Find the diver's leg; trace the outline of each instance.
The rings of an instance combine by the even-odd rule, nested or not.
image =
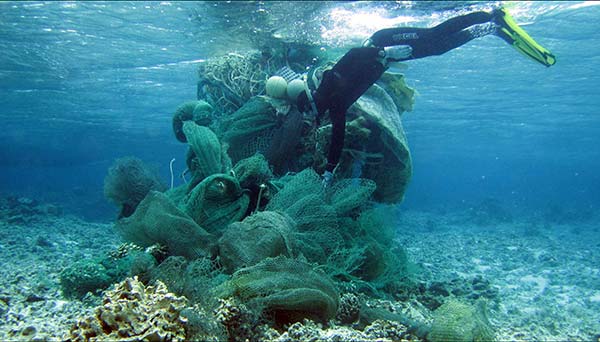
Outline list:
[[[394,58],[395,61],[421,58],[433,55],[439,55],[458,47],[473,39],[483,36],[478,32],[485,32],[485,34],[495,33],[495,30],[472,30],[469,28],[482,24],[492,26],[491,22],[495,15],[483,11],[479,11],[452,18],[432,28],[408,28],[406,27],[385,29],[378,31],[369,38],[366,44],[381,47],[404,45],[410,46],[412,50],[412,55],[401,58]]]
[[[477,38],[496,33],[496,26],[492,23],[487,23],[483,24],[474,25],[463,30],[450,34],[442,36],[444,37],[437,36],[431,37],[427,43],[420,46],[420,48],[413,52],[413,58],[420,58],[435,55],[441,55],[449,51],[461,46],[474,39]]]
[[[483,11],[477,11],[479,12],[474,12],[464,15],[457,16],[447,20],[431,29],[435,31],[435,34],[447,35],[458,32],[467,28],[474,25],[481,24],[489,22],[493,19],[493,14]]]
[[[369,38],[365,44],[377,47],[386,47],[400,45],[408,45],[412,47],[412,45],[424,36],[427,36],[430,29],[420,28],[401,27],[399,28],[393,28],[383,29],[376,32]]]
[[[398,45],[412,45],[411,43],[424,37],[441,36],[445,36],[453,34],[473,25],[490,22],[493,18],[493,14],[483,11],[479,11],[459,16],[450,19],[432,28],[420,28],[404,27],[383,29],[375,33],[370,37],[369,42],[373,45],[379,47],[384,47]]]

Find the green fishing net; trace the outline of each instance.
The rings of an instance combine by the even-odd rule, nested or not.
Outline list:
[[[479,301],[475,306],[460,301],[456,299],[451,299],[435,310],[430,332],[427,339],[434,342],[443,341],[471,341],[475,342],[484,341],[495,341],[495,334],[488,320],[484,301]]]
[[[182,126],[183,132],[190,147],[186,158],[186,162],[193,178],[190,184],[190,189],[207,177],[214,174],[225,172],[232,166],[226,152],[222,147],[220,141],[210,128],[199,125],[192,121],[185,121]]]
[[[253,97],[264,92],[265,83],[268,77],[274,74],[283,64],[271,61],[259,52],[251,52],[244,54],[232,53],[222,56],[211,58],[200,64],[198,71],[199,75],[198,90],[197,98],[205,100],[220,112],[219,116],[231,113],[238,109]]]
[[[178,141],[183,142],[187,141],[186,137],[183,131],[183,123],[186,121],[192,121],[201,126],[209,126],[212,122],[212,117],[213,107],[205,101],[189,101],[180,105],[176,110],[173,116],[172,123],[174,133]]]
[[[294,253],[295,246],[293,234],[295,229],[293,221],[285,215],[277,212],[267,211],[259,212],[246,218],[241,222],[236,222],[229,225],[219,240],[219,252],[221,264],[229,273],[246,266],[251,266],[269,257],[283,256],[292,257]]]
[[[167,247],[170,254],[184,256],[191,259],[204,255],[208,255],[210,248],[215,242],[215,238],[195,222],[191,217],[181,210],[165,195],[159,192],[151,191],[138,206],[135,212],[129,217],[119,219],[116,223],[115,228],[125,240],[146,248],[157,243]]]
[[[275,108],[266,100],[262,97],[253,97],[242,107],[230,115],[224,117],[220,125],[220,136],[223,142],[229,144],[229,153],[234,163],[242,159],[247,158],[253,155],[257,152],[263,152],[269,149],[277,124],[277,113]]]
[[[275,99],[264,96],[258,96],[251,99],[237,111],[223,118],[219,131],[223,141],[229,146],[229,153],[234,163],[257,153],[263,154],[276,175],[282,175],[289,171],[297,171],[309,166],[312,161],[302,157],[305,152],[303,135],[306,131],[307,122],[302,114],[286,100]]]
[[[150,168],[141,160],[135,157],[124,157],[116,160],[109,169],[107,175],[104,180],[104,186],[103,188],[105,197],[120,206],[119,218],[130,216],[135,210],[138,205],[151,190],[162,191],[165,187],[161,182],[156,172]]]
[[[183,200],[181,206],[184,212],[209,232],[214,233],[218,233],[227,227],[230,223],[241,220],[246,214],[250,200],[247,191],[243,191],[236,178],[223,174],[215,174],[206,178],[192,189]]]
[[[233,166],[233,171],[242,188],[249,189],[267,183],[274,178],[274,176],[265,157],[262,154],[258,153],[250,157],[241,160]]]
[[[394,100],[384,88],[374,84],[347,112],[346,141],[340,162],[336,171],[336,178],[363,178],[373,180],[377,186],[373,196],[377,201],[385,203],[397,203],[402,201],[406,187],[412,175],[412,162],[405,135],[400,118],[402,111],[412,108],[413,91],[406,87],[402,77],[386,76],[389,91],[399,96],[403,96],[401,100]],[[315,129],[311,120],[281,101],[262,96],[258,96],[251,99],[235,112],[224,117],[219,130],[219,135],[229,147],[228,152],[234,163],[258,152],[263,153],[276,175],[282,175],[288,172],[296,172],[312,166],[320,170],[324,168],[329,147],[331,134],[331,125],[326,124]]]
[[[235,296],[245,302],[256,305],[273,316],[276,322],[281,323],[299,321],[305,318],[312,319],[324,322],[335,316],[339,302],[339,296],[332,282],[327,275],[317,270],[311,265],[299,260],[280,256],[275,258],[268,258],[253,266],[241,269],[234,273],[230,281],[226,282],[220,289],[220,296],[225,297]]]

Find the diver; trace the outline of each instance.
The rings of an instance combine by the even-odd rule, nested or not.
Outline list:
[[[518,25],[505,9],[501,7],[490,12],[478,11],[452,18],[432,28],[411,28],[407,27],[383,29],[375,33],[365,41],[362,47],[354,48],[348,52],[331,68],[314,68],[305,75],[305,91],[298,96],[297,103],[300,112],[313,112],[316,116],[317,125],[327,111],[332,125],[331,141],[327,157],[327,163],[323,176],[324,186],[331,183],[334,171],[341,157],[344,142],[346,119],[346,112],[351,105],[376,82],[388,67],[390,63],[443,54],[476,38],[494,34],[504,40],[526,56],[548,67],[556,63],[555,56],[536,42]]]

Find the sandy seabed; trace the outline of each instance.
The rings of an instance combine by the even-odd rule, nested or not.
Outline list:
[[[497,299],[488,305],[489,317],[499,341],[529,340],[546,341],[599,341],[600,331],[600,224],[593,221],[575,224],[543,225],[524,220],[482,227],[474,224],[456,223],[452,213],[443,215],[421,212],[404,212],[402,216],[397,238],[406,249],[410,259],[416,266],[416,280],[422,283],[467,281],[484,278],[497,293]],[[10,222],[0,216],[0,340],[59,340],[65,338],[74,322],[92,314],[101,299],[93,296],[83,301],[65,299],[60,291],[59,274],[64,267],[77,260],[102,256],[118,247],[121,241],[113,230],[112,224],[86,222],[72,216],[54,215],[37,215],[27,222]],[[432,318],[422,305],[411,309],[421,312],[423,318]],[[395,303],[405,309],[408,303]]]

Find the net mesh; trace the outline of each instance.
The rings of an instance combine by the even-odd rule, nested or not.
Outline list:
[[[293,257],[295,245],[293,240],[294,222],[285,215],[275,212],[264,211],[248,217],[242,221],[230,224],[222,236],[219,241],[219,254],[221,257],[221,263],[229,273],[246,266],[251,266],[256,264],[267,257],[275,257],[281,255]]]
[[[118,220],[115,227],[122,237],[126,240],[142,247],[147,247],[158,243],[167,247],[170,254],[184,256],[191,259],[207,254],[214,237],[201,227],[185,213],[175,206],[171,200],[160,192],[151,191],[139,205],[134,213],[129,217]]]
[[[333,284],[325,274],[314,269],[311,265],[296,259],[278,257],[276,258],[268,258],[254,266],[242,269],[234,273],[231,280],[223,288],[225,293],[233,294],[244,301],[256,303],[276,316],[281,313],[289,318],[291,314],[295,320],[299,320],[303,317],[326,321],[335,315],[339,302],[339,296]]]
[[[198,184],[194,188],[183,200],[182,207],[184,212],[189,215],[192,219],[208,231],[217,233],[223,230],[230,223],[241,220],[247,212],[250,201],[248,193],[242,190],[236,178],[222,174],[217,174],[208,177]]]
[[[242,159],[247,158],[253,155],[257,152],[264,152],[268,150],[277,125],[277,119],[276,110],[267,101],[260,97],[254,97],[247,102],[244,106],[230,115],[224,117],[220,126],[220,130],[223,141],[229,145],[229,153],[234,163]]]
[[[211,129],[199,125],[192,121],[187,121],[183,123],[183,130],[190,148],[186,159],[189,170],[193,173],[192,187],[203,179],[211,175],[225,171],[224,168],[228,163],[223,160],[227,158],[221,147],[221,143]]]

